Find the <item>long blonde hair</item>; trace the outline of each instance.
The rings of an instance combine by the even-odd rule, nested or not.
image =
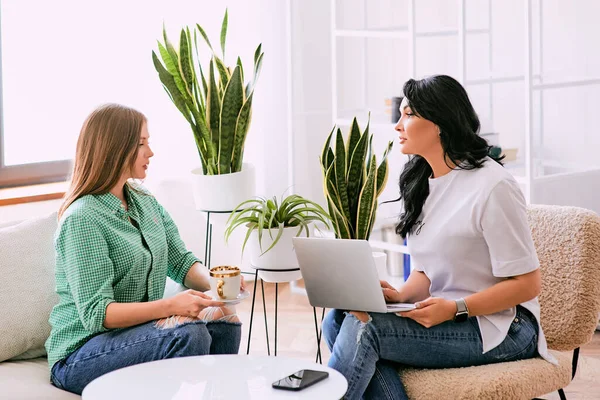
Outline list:
[[[58,212],[59,219],[68,207],[77,199],[88,194],[101,194],[108,193],[117,183],[127,169],[133,168],[137,155],[137,149],[142,128],[147,118],[138,111],[131,108],[116,104],[106,104],[93,111],[87,118],[83,125],[78,139],[71,183]]]

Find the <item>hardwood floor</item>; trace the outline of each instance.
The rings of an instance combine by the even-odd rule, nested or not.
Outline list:
[[[279,284],[278,303],[278,338],[277,355],[298,358],[315,361],[316,349],[314,318],[313,310],[304,294],[292,293],[289,284]],[[583,400],[600,399],[600,332],[596,332],[591,342],[581,348],[581,360],[576,377],[573,381],[565,390],[568,400]],[[256,299],[251,342],[250,354],[267,354],[267,347],[261,290],[258,285]],[[267,312],[267,320],[269,332],[269,342],[272,356],[274,351],[274,312],[275,284],[264,283]],[[240,353],[246,354],[251,304],[250,298],[238,305],[238,314],[244,325]],[[327,346],[323,343],[321,347],[324,364],[328,360],[330,355]],[[549,400],[559,399],[558,393],[553,393],[541,398]],[[253,283],[249,282],[249,289],[252,293]],[[321,314],[319,310],[318,317],[320,321]]]

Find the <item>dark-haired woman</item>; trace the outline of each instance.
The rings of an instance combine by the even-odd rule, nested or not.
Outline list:
[[[553,363],[540,324],[540,310],[537,298],[541,284],[538,260],[526,217],[526,202],[515,179],[503,167],[500,159],[490,159],[488,143],[479,136],[480,123],[466,92],[456,80],[447,76],[434,76],[421,80],[410,80],[403,86],[404,98],[400,107],[401,117],[396,126],[402,153],[410,155],[399,180],[402,213],[395,231],[406,238],[414,268],[405,284],[396,289],[382,280],[383,291],[387,302],[416,302],[417,309],[399,315],[331,310],[324,322],[325,339],[332,353],[329,366],[341,372],[348,380],[347,399],[390,399],[407,398],[397,370],[400,365],[428,368],[462,367],[531,358],[539,355]]]

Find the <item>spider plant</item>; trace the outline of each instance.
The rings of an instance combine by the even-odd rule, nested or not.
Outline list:
[[[260,249],[263,255],[274,247],[282,236],[285,228],[298,227],[297,235],[298,237],[304,229],[306,236],[310,236],[309,225],[314,222],[322,222],[328,229],[330,218],[326,211],[319,205],[299,195],[290,195],[280,201],[275,197],[268,199],[259,197],[245,201],[238,205],[229,218],[226,224],[225,237],[226,242],[234,231],[240,226],[244,226],[248,229],[242,246],[242,255],[252,231],[257,233]],[[265,230],[273,241],[267,249],[263,251],[262,240]]]

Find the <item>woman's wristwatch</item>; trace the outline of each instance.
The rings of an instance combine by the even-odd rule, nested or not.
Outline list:
[[[466,303],[464,299],[460,298],[461,299],[455,300],[455,302],[457,306],[457,311],[454,317],[454,321],[457,322],[462,322],[466,321],[469,317],[469,311]]]

